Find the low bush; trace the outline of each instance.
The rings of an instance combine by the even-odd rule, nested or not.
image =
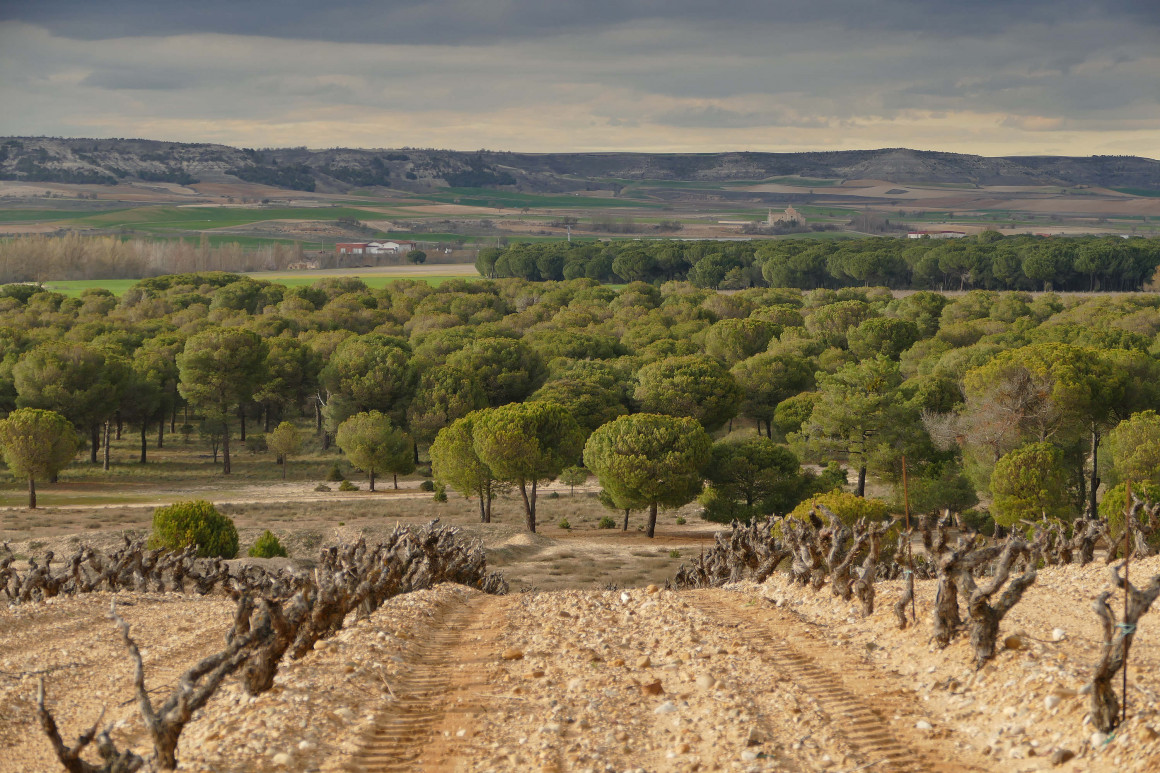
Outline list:
[[[198,546],[197,554],[202,557],[234,558],[237,554],[239,545],[238,532],[232,520],[216,510],[212,503],[205,500],[178,501],[170,506],[156,509],[153,516],[152,533],[147,544],[150,549],[164,549],[178,551],[190,546]]]
[[[270,530],[266,530],[258,538],[250,548],[247,554],[251,557],[260,558],[287,557],[288,553],[275,535]]]
[[[676,524],[679,525],[684,525],[688,522],[687,521],[683,516],[678,516],[675,520]]]
[[[341,471],[339,465],[335,462],[325,479],[330,482],[340,482],[345,480],[345,477]]]
[[[607,516],[603,516],[599,521],[597,525],[597,529],[612,529],[616,527],[616,523],[611,517]]]
[[[835,490],[815,496],[800,503],[788,516],[807,521],[814,502],[826,506],[844,523],[851,526],[863,517],[871,522],[882,521],[888,519],[888,507],[886,503],[878,499],[857,496],[852,493]]]
[[[268,450],[266,434],[258,434],[250,433],[245,440],[245,449],[252,455],[265,452]]]
[[[329,492],[333,490],[330,487],[324,483],[319,483],[314,489],[315,492]]]
[[[749,507],[728,497],[722,495],[716,487],[709,485],[698,497],[697,502],[702,505],[701,516],[704,520],[716,523],[728,524],[735,520],[745,523],[749,523],[755,512],[755,508]]]
[[[984,509],[980,510],[973,509],[962,512],[961,516],[964,526],[971,528],[986,536],[994,536],[996,524],[988,511]]]
[[[680,558],[681,554],[679,550],[675,549],[669,551],[669,557],[675,559]]]
[[[422,480],[419,485],[419,490],[426,492],[433,492],[436,490],[435,483],[431,480]]]
[[[1125,511],[1127,507],[1127,488],[1126,483],[1120,483],[1106,492],[1098,506],[1099,516],[1108,522],[1110,535],[1122,542]],[[1133,482],[1132,487],[1134,496],[1143,499],[1148,502],[1155,502],[1160,501],[1160,485],[1149,483]],[[1160,534],[1155,534],[1147,541],[1154,546],[1160,545]]]
[[[343,492],[356,491],[360,490],[358,485],[355,484],[348,480],[342,480],[341,484],[339,485],[338,490]]]
[[[442,484],[437,484],[432,498],[436,502],[444,503],[448,500],[445,486]]]
[[[562,529],[567,530],[571,530],[571,525],[567,518],[564,518],[559,521],[558,527]]]

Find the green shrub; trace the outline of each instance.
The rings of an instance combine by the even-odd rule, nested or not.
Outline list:
[[[444,503],[448,500],[445,486],[440,483],[435,486],[434,494],[432,498],[436,502]]]
[[[702,505],[701,516],[704,520],[716,523],[728,524],[735,520],[745,523],[749,522],[755,513],[755,508],[749,507],[726,496],[715,486],[708,486],[698,497],[698,502]]]
[[[1006,454],[999,459],[992,472],[990,489],[993,495],[992,513],[996,523],[1007,528],[1015,527],[1021,520],[1036,521],[1045,516],[1070,521],[1074,514],[1074,506],[1068,490],[1070,471],[1061,451],[1049,442],[1039,442],[1025,445]]]
[[[287,557],[288,553],[275,535],[270,530],[266,530],[258,538],[250,548],[247,554],[251,557],[260,558]]]
[[[995,531],[996,524],[988,511],[984,509],[980,510],[973,509],[965,511],[960,515],[964,525],[977,531],[986,536],[993,536]]]
[[[245,449],[252,455],[264,452],[268,450],[266,436],[265,434],[255,433],[250,433],[245,440]]]
[[[1124,518],[1126,506],[1126,483],[1120,483],[1105,493],[1098,506],[1098,511],[1101,518],[1107,521],[1111,535],[1122,543]],[[1132,488],[1134,496],[1150,503],[1160,501],[1160,485],[1133,481]],[[1157,534],[1149,541],[1160,545],[1160,534]]]
[[[571,525],[567,518],[564,518],[559,521],[558,527],[564,530],[571,530]]]
[[[314,489],[315,492],[329,492],[333,490],[324,483],[319,483]]]
[[[345,477],[341,471],[339,465],[335,462],[325,479],[330,482],[340,482],[345,480]]]
[[[355,491],[359,491],[359,486],[355,484],[348,480],[343,480],[339,486],[338,490],[344,492]]]
[[[814,502],[826,506],[845,524],[852,525],[864,516],[869,522],[882,521],[888,519],[888,507],[884,501],[872,498],[859,497],[852,493],[840,491],[831,491],[813,497],[800,503],[788,516],[807,521]]]
[[[669,551],[669,558],[676,559],[681,557],[680,550],[674,549]]]
[[[422,480],[419,485],[419,490],[426,492],[433,492],[436,490],[435,483],[431,480]]]
[[[198,546],[197,554],[202,557],[234,558],[237,554],[239,545],[238,532],[232,520],[218,512],[212,504],[206,500],[178,501],[171,506],[158,508],[154,511],[151,535],[147,544],[150,549],[182,550],[190,546]]]
[[[909,502],[912,513],[933,513],[946,509],[959,513],[963,513],[978,504],[978,498],[973,485],[961,469],[949,463],[942,465],[932,465],[921,474],[911,478],[909,484]],[[896,494],[894,505],[896,510],[901,510],[903,505],[902,493],[900,488]]]
[[[616,527],[616,523],[611,517],[607,516],[603,516],[599,521],[597,525],[597,529],[612,529]]]
[[[555,491],[551,491],[548,495],[549,500],[550,499],[558,499],[561,497],[560,496],[559,492]]]
[[[684,525],[688,522],[687,521],[683,516],[678,516],[675,520],[676,524],[679,525]]]

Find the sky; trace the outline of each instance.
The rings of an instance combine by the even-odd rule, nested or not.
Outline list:
[[[0,0],[0,135],[144,138],[253,147],[415,147],[525,151],[796,151],[902,147],[993,155],[1139,155],[1160,159],[1160,0],[485,0]]]

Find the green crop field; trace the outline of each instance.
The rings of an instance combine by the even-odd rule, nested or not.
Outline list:
[[[1160,197],[1160,190],[1128,187],[1129,188],[1113,188],[1115,191],[1135,196],[1148,197]]]
[[[45,221],[74,220],[79,216],[89,216],[97,213],[89,212],[83,212],[55,209],[0,209],[0,223],[34,222]],[[103,215],[108,215],[117,212],[126,212],[125,208],[98,213]]]
[[[122,295],[128,288],[141,280],[135,279],[104,279],[102,280],[74,280],[45,282],[43,286],[49,290],[73,297],[79,296],[86,290],[95,288],[108,290],[118,296]]]
[[[450,188],[445,191],[415,197],[442,203],[454,203],[469,206],[517,208],[550,208],[573,209],[623,208],[659,208],[658,204],[612,198],[589,197],[569,194],[553,195],[528,194],[479,188]]]

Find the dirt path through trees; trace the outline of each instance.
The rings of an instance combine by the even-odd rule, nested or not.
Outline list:
[[[389,687],[393,696],[365,740],[349,770],[371,773],[386,771],[452,771],[460,768],[457,762],[465,742],[475,735],[475,720],[495,698],[486,694],[490,666],[500,660],[499,642],[505,623],[509,598],[478,595],[464,601],[455,599],[440,611],[432,621],[426,637],[408,658],[408,666]]]

